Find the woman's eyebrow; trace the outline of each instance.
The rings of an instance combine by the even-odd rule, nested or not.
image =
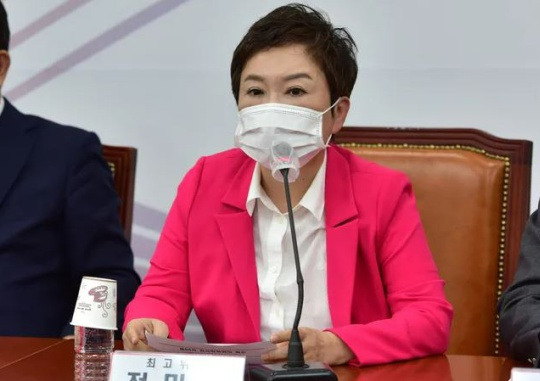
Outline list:
[[[264,78],[261,76],[254,74],[250,74],[244,78],[244,82],[251,80],[253,81],[264,82]]]
[[[299,72],[301,73],[296,73],[288,75],[284,77],[284,80],[287,81],[304,78],[307,79],[313,80],[313,79],[309,74],[304,72]]]

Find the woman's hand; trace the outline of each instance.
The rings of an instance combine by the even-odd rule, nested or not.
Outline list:
[[[343,364],[354,358],[354,354],[344,342],[337,336],[330,332],[304,327],[299,329],[300,338],[302,342],[305,360],[308,361],[322,362],[331,365]],[[287,330],[272,334],[270,342],[277,344],[277,348],[269,352],[262,356],[264,362],[286,361],[287,357],[289,341],[291,334],[291,330]]]
[[[134,319],[128,323],[122,337],[123,341],[124,349],[127,350],[148,351],[153,349],[148,346],[145,333],[147,331],[157,336],[164,337],[164,338],[168,337],[169,331],[168,327],[165,322],[157,319],[142,318],[138,319]]]

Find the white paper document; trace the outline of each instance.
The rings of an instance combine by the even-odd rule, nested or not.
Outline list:
[[[268,341],[264,342],[258,342],[246,344],[212,344],[191,342],[169,339],[156,336],[146,331],[147,342],[149,346],[160,352],[177,353],[185,353],[209,355],[241,356],[246,358],[246,364],[258,364],[262,363],[261,359],[261,355],[277,347],[276,345]]]
[[[540,380],[540,369],[532,368],[518,368],[516,367],[511,369],[511,379],[508,381],[536,381]]]

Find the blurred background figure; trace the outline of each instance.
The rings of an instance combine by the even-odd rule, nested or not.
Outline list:
[[[526,360],[532,363],[537,363],[540,349],[540,227],[539,207],[530,217],[526,225],[522,240],[519,264],[513,283],[503,294],[499,302],[500,330],[503,341],[512,356],[521,360]]]
[[[77,128],[64,126],[38,117],[22,114],[5,97],[0,100],[0,336],[64,336],[72,334],[73,328],[69,325],[82,276],[86,275],[115,279],[118,283],[118,329],[122,326],[124,308],[141,281],[133,268],[133,255],[119,222],[117,212],[119,200],[113,187],[111,171],[102,156],[100,141],[95,134]],[[0,90],[10,67],[9,43],[10,35],[6,11],[0,2]]]

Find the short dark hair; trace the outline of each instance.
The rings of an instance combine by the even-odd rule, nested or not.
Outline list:
[[[9,50],[10,33],[8,21],[7,13],[3,4],[1,0],[0,2],[0,50]]]
[[[357,47],[350,33],[344,28],[334,28],[326,15],[308,6],[296,3],[292,3],[275,9],[252,25],[233,53],[230,72],[233,95],[238,103],[241,74],[248,60],[261,51],[292,44],[301,44],[305,46],[308,53],[326,76],[330,91],[331,104],[335,102],[340,96],[350,96],[356,80],[358,69],[356,58]]]

